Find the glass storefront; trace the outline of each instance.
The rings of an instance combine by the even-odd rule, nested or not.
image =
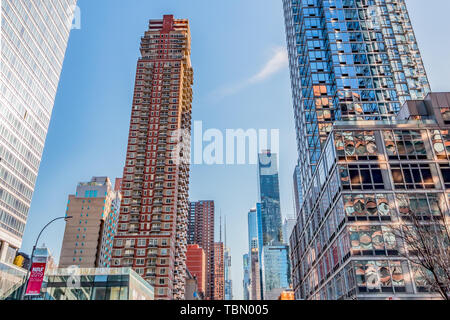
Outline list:
[[[154,300],[154,288],[144,280],[130,268],[94,269],[74,269],[68,268],[53,270],[47,273],[43,285],[43,299],[46,300]]]

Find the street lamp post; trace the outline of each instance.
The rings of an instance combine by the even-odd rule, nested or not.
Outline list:
[[[37,238],[32,250],[31,257],[28,268],[27,267],[27,272],[25,285],[22,291],[21,298],[21,300],[24,300],[25,294],[28,286],[29,280],[29,276],[33,261],[34,257],[34,253],[39,241],[40,237],[45,229],[51,224],[56,221],[59,220],[63,219],[67,221],[69,219],[74,218],[71,216],[66,216],[62,217],[59,217],[54,219],[44,226],[40,232]]]

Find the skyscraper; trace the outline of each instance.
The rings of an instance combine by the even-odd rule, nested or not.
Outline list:
[[[243,257],[243,300],[250,300],[250,294],[251,274],[251,269],[250,258],[249,254],[244,254]]]
[[[249,268],[248,266],[249,280],[249,299],[254,300],[260,300],[262,296],[261,269],[262,250],[263,244],[261,210],[262,207],[260,203],[257,203],[255,208],[251,209],[248,213],[248,246],[249,250],[248,257]],[[259,290],[257,294],[255,290]]]
[[[189,206],[188,195],[193,72],[190,57],[191,40],[188,20],[179,20],[167,14],[162,20],[150,20],[149,27],[141,41],[141,57],[138,61],[127,152],[122,185],[123,196],[120,215],[119,227],[114,246],[113,267],[132,267],[155,288],[155,299],[184,299],[185,268]]]
[[[289,269],[286,265],[286,259],[280,259],[274,258],[274,252],[279,252],[281,247],[285,249],[286,257],[288,248],[283,245],[282,222],[280,204],[279,182],[278,171],[278,163],[277,154],[272,153],[269,149],[259,154],[258,159],[258,175],[259,197],[261,212],[261,216],[257,215],[257,220],[261,220],[262,238],[262,244],[259,236],[258,247],[259,262],[258,264],[261,269],[260,277],[261,283],[260,287],[262,292],[261,296],[263,300],[277,299],[279,295],[275,297],[274,290],[281,290],[286,289]]]
[[[215,217],[215,210],[214,201],[210,200],[204,201],[190,202],[189,224],[188,231],[188,242],[191,244],[197,244],[204,250],[206,257],[206,284],[205,299],[211,299],[214,295],[214,247],[215,225],[214,221]]]
[[[285,244],[289,244],[290,234],[291,236],[292,231],[294,228],[296,223],[296,219],[293,217],[287,217],[289,218],[285,218],[283,225],[283,243]]]
[[[224,254],[224,300],[233,300],[232,282],[231,275],[231,267],[232,263],[231,256],[231,251],[229,247],[225,247]]]
[[[214,245],[214,293],[213,300],[225,300],[225,275],[224,252],[224,242],[215,242]]]
[[[277,300],[281,293],[290,286],[290,277],[289,254],[289,246],[285,245],[279,245],[277,246],[274,245],[270,246],[264,246],[261,261],[263,291],[263,300]]]
[[[392,225],[411,225],[412,216],[417,217],[432,230],[431,226],[441,224],[449,220],[450,156],[450,93],[431,93],[422,101],[407,101],[395,121],[373,121],[341,122],[335,124],[318,164],[318,168],[305,194],[307,199],[297,219],[297,224],[290,239],[293,285],[297,299],[420,299],[437,298],[435,294],[430,294],[420,268],[409,260],[417,256],[412,247],[407,246]]]
[[[255,208],[251,209],[248,213],[248,239],[249,255],[252,248],[257,248],[262,251],[263,242],[262,237],[261,204],[258,203]]]
[[[297,299],[417,299],[433,297],[424,291],[423,282],[415,266],[411,265],[400,253],[409,251],[391,230],[392,223],[408,223],[407,215],[411,213],[425,215],[430,222],[440,212],[448,212],[448,197],[441,192],[446,188],[439,172],[448,165],[434,163],[445,158],[443,147],[448,137],[445,119],[448,115],[449,98],[445,95],[428,94],[430,89],[404,0],[385,0],[381,1],[331,0],[285,1],[284,6],[299,156],[301,206],[297,211],[297,223],[290,239],[293,285]]]
[[[427,77],[416,41],[404,0],[385,0],[381,1],[363,0],[283,0],[293,97],[301,180],[301,194],[310,182],[328,135],[334,122],[341,120],[381,120],[394,118],[404,101],[411,99],[423,99],[430,89]]]
[[[0,113],[0,262],[12,263],[18,248],[20,248],[38,172],[53,108],[72,22],[76,0],[48,1],[24,1],[2,0],[1,5],[1,42]]]
[[[260,256],[259,252],[257,248],[253,248],[251,251],[250,256],[251,271],[250,292],[250,299],[253,300],[261,300],[262,298],[261,277],[260,260]]]
[[[224,300],[233,300],[232,282],[231,275],[232,258],[231,257],[231,250],[227,245],[227,229],[226,216],[225,219],[225,224],[224,231],[225,235],[224,252]]]
[[[277,154],[271,153],[270,149],[258,154],[258,167],[259,201],[261,204],[261,216],[263,245],[278,244],[282,242],[282,222],[280,204],[278,169]]]
[[[294,194],[293,195],[294,199],[295,211],[295,215],[297,215],[301,208],[303,204],[303,198],[301,186],[302,186],[301,175],[300,165],[296,165],[293,176],[293,181],[294,191],[293,189]]]
[[[109,268],[111,265],[111,261],[113,242],[117,229],[120,207],[121,195],[119,191],[113,189],[109,177],[93,177],[90,182],[82,182],[78,184],[75,195],[70,195],[68,201],[66,215],[74,217],[66,221],[66,225],[60,257],[59,268],[65,268],[74,265],[84,268]]]

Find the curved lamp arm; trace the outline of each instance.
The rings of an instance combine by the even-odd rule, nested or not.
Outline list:
[[[67,221],[69,219],[74,218],[71,216],[65,216],[63,217],[59,217],[54,219],[45,225],[42,229],[38,235],[38,236],[32,250],[31,257],[28,268],[27,267],[27,272],[25,285],[22,291],[21,300],[24,300],[25,295],[29,280],[29,276],[33,261],[35,249],[36,249],[38,242],[44,230],[55,221],[63,219]]]

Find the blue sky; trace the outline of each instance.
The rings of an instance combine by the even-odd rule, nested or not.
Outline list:
[[[280,186],[283,215],[293,215],[292,176],[297,156],[288,67],[283,49],[286,45],[281,0],[126,0],[78,0],[81,11],[81,29],[72,31],[35,192],[23,243],[23,250],[29,252],[41,227],[54,217],[64,215],[68,195],[74,193],[78,182],[90,180],[91,176],[107,176],[114,178],[122,175],[126,149],[136,64],[139,53],[139,43],[150,19],[159,19],[164,14],[174,14],[176,18],[190,19],[192,38],[192,61],[194,69],[194,89],[193,120],[202,120],[204,129],[280,129]],[[242,298],[242,256],[247,250],[247,213],[257,200],[257,169],[255,165],[227,166],[192,165],[190,200],[216,200],[216,215],[228,215],[228,245],[231,249],[233,286],[235,298]],[[447,14],[450,9],[450,2],[446,0],[406,0],[433,90],[438,91],[450,91],[448,80],[450,69]],[[58,258],[65,224],[59,222],[49,228],[41,239]]]

